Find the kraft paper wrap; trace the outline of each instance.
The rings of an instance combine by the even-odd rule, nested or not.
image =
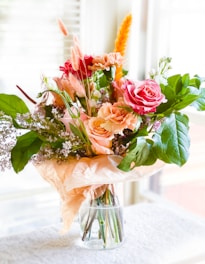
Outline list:
[[[56,188],[60,195],[62,202],[63,233],[70,229],[70,227],[82,203],[91,191],[97,195],[97,193],[102,192],[102,185],[128,181],[137,181],[142,177],[149,176],[160,170],[163,167],[164,163],[158,162],[151,166],[141,166],[136,168],[129,172],[124,172],[117,168],[117,165],[121,162],[122,157],[114,155],[102,155],[91,158],[85,157],[78,159],[71,159],[60,163],[55,160],[48,160],[36,166],[37,169],[43,178]]]

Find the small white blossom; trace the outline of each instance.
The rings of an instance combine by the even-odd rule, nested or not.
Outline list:
[[[154,79],[157,83],[167,85],[167,83],[168,73],[171,68],[170,64],[171,62],[171,58],[167,57],[162,57],[159,61],[158,68],[156,69],[152,69],[149,73],[149,78]]]

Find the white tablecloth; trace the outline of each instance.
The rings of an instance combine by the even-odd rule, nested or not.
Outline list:
[[[99,264],[153,264],[186,263],[190,264],[199,263],[205,263],[205,221],[197,217],[190,215],[182,210],[178,210],[163,203],[143,203],[128,207],[124,211],[126,240],[121,247],[113,250],[92,250],[81,248],[80,243],[79,227],[77,222],[74,222],[71,229],[67,235],[59,235],[60,226],[51,226],[39,229],[32,232],[9,236],[1,238],[0,243],[0,264],[88,264],[92,263]]]

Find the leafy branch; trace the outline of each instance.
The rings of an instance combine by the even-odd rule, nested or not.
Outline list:
[[[190,139],[188,135],[189,131],[189,117],[179,111],[190,105],[197,109],[195,110],[201,111],[205,110],[205,88],[202,88],[202,79],[196,76],[194,78],[190,79],[189,73],[184,75],[176,75],[172,76],[167,79],[167,84],[161,84],[161,89],[167,100],[167,102],[158,106],[156,113],[153,113],[152,117],[154,117],[155,122],[160,122],[160,127],[155,130],[153,125],[149,135],[145,136],[146,135],[141,136],[136,134],[136,136],[129,146],[126,155],[118,166],[121,170],[128,171],[137,166],[154,164],[158,158],[166,163],[173,163],[181,166],[186,163],[189,153]]]

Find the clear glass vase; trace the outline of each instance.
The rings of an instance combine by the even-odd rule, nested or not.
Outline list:
[[[124,231],[123,212],[123,208],[119,203],[117,195],[115,193],[113,185],[104,185],[101,189],[101,195],[98,194],[93,197],[92,196],[84,202],[79,211],[79,220],[81,231],[81,237],[82,241],[81,244],[85,247],[91,249],[112,249],[118,247],[123,243],[124,239]]]

